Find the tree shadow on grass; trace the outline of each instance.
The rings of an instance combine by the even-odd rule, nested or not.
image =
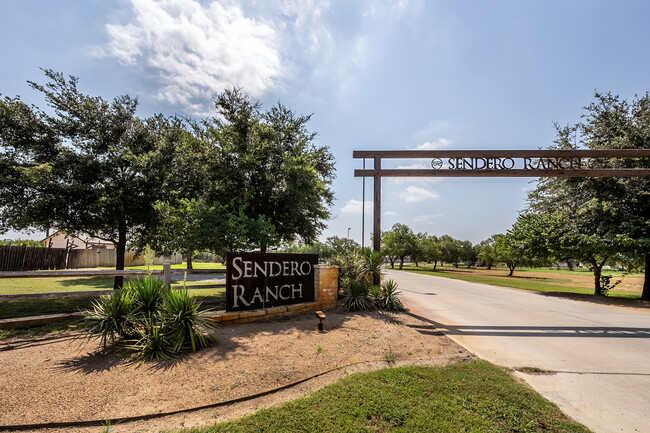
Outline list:
[[[650,309],[650,301],[640,299],[603,296],[599,296],[591,294],[585,294],[566,292],[539,292],[540,295],[551,297],[558,297],[596,304],[613,306],[628,307]]]
[[[113,289],[114,285],[114,277],[102,276],[94,276],[92,277],[88,277],[68,278],[60,280],[59,283],[61,286],[75,288],[83,287],[86,290],[90,290],[101,289],[105,290],[109,289]]]

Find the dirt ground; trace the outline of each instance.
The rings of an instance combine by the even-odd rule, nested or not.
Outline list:
[[[333,371],[283,391],[239,403],[142,421],[114,424],[112,432],[149,432],[208,424],[240,416],[296,398],[304,396],[348,374],[395,365],[411,364],[444,365],[453,361],[474,358],[471,354],[438,332],[432,325],[406,313],[353,313],[337,310],[327,312],[324,333],[316,330],[317,320],[311,313],[288,319],[221,327],[219,344],[206,350],[171,361],[139,364],[114,351],[102,356],[98,341],[88,341],[79,333],[60,333],[48,338],[31,340],[11,339],[0,342],[0,426],[113,419],[189,409],[235,399],[278,388],[327,371]],[[101,432],[100,422],[91,427],[72,427],[36,430],[40,432]]]

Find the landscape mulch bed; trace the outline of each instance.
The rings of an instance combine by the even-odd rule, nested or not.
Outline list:
[[[278,388],[333,369],[333,372],[271,397],[216,410],[207,410],[117,427],[113,431],[157,431],[161,429],[206,424],[251,412],[257,408],[276,404],[308,393],[353,372],[411,363],[430,365],[440,365],[474,357],[437,331],[433,326],[406,313],[353,313],[338,310],[326,312],[325,332],[316,331],[317,319],[311,314],[280,320],[221,327],[219,343],[205,350],[169,361],[137,363],[115,349],[103,355],[98,341],[86,339],[81,332],[61,333],[35,340],[17,339],[1,340],[0,349],[0,425],[12,425],[114,419],[188,409],[235,399]],[[68,427],[59,431],[98,431],[96,427],[89,429]]]

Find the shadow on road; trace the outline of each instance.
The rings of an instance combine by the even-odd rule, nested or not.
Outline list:
[[[535,337],[559,337],[582,338],[586,337],[607,338],[650,338],[650,328],[608,327],[551,326],[501,326],[447,325],[410,313],[406,313],[434,326],[418,325],[407,325],[426,335],[437,335],[433,329],[448,335],[481,336]]]

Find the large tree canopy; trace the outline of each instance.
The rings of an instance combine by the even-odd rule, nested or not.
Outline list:
[[[215,102],[219,117],[198,122],[159,115],[143,120],[136,116],[137,101],[125,95],[110,101],[84,94],[78,88],[76,78],[45,70],[48,81],[45,85],[30,83],[31,87],[42,93],[52,113],[25,104],[18,97],[0,99],[0,232],[10,229],[58,229],[71,233],[83,232],[116,244],[118,269],[123,269],[127,240],[142,248],[149,242],[157,251],[176,251],[211,250],[222,255],[228,249],[255,248],[265,251],[268,247],[300,238],[307,243],[313,242],[323,229],[334,197],[330,187],[334,176],[333,158],[327,147],[314,145],[314,134],[305,129],[310,116],[298,116],[280,104],[264,112],[239,89],[225,91]],[[118,277],[116,287],[122,286]]]
[[[112,242],[116,245],[117,269],[123,269],[125,252],[128,236],[152,217],[153,203],[158,197],[158,188],[142,175],[142,164],[157,148],[157,138],[151,125],[154,121],[144,121],[135,116],[137,101],[127,96],[120,96],[109,102],[101,98],[85,95],[77,87],[77,80],[74,76],[67,79],[61,74],[45,69],[49,82],[44,85],[30,82],[31,87],[42,93],[53,114],[25,104],[18,98],[5,98],[0,101],[0,141],[2,172],[0,179],[0,201],[1,229],[55,228],[70,233],[85,232],[97,238]],[[121,286],[121,278],[116,278],[116,286]]]
[[[650,188],[650,178],[548,178],[541,181],[529,197],[529,212],[551,216],[563,223],[554,229],[555,237],[548,237],[549,241],[555,240],[550,247],[559,259],[575,258],[590,263],[595,272],[595,294],[601,294],[600,271],[605,262],[616,253],[633,252],[643,257],[646,264],[646,276],[643,293],[643,299],[650,299]],[[594,101],[586,107],[582,123],[557,128],[556,148],[565,149],[583,148],[594,149],[631,149],[650,148],[650,98],[648,93],[629,102],[609,93],[605,94],[596,93]],[[622,168],[629,167],[650,166],[648,160],[617,159],[592,161],[593,164]]]

